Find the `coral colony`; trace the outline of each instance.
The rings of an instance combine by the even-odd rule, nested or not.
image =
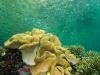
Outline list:
[[[50,33],[45,33],[45,31],[44,30],[34,29],[30,32],[28,32],[17,34],[16,34],[11,37],[4,43],[4,48],[6,49],[5,51],[2,47],[0,51],[2,51],[0,55],[0,74],[3,75],[84,75],[83,70],[82,72],[78,69],[82,69],[81,70],[83,69],[79,67],[83,61],[82,62],[79,58],[83,58],[83,53],[80,53],[85,49],[81,46],[77,47],[77,46],[62,47],[61,43],[57,37],[57,36]],[[74,53],[73,51],[77,52],[79,53]],[[100,70],[99,66],[98,69]],[[78,59],[79,60],[79,64],[78,61]],[[85,60],[84,58],[83,60]],[[81,54],[81,57],[80,56]],[[78,66],[77,64],[78,63]]]

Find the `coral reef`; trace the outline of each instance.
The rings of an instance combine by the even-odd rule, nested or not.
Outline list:
[[[85,49],[83,46],[79,45],[71,45],[69,46],[65,46],[63,47],[68,48],[68,50],[78,58],[80,58],[84,55]]]
[[[48,33],[46,34],[44,30],[34,29],[30,32],[27,32],[14,35],[7,40],[4,44],[5,49],[2,47],[0,47],[0,74],[3,75],[39,75],[100,75],[100,53],[92,51],[86,52],[84,47],[80,45],[76,45],[64,46],[63,48],[58,38],[54,35],[50,33]],[[77,56],[77,60],[76,58]]]
[[[100,53],[92,51],[90,51],[85,54],[84,55],[81,60],[79,60],[78,64],[76,66],[77,71],[75,75],[100,75]]]
[[[76,56],[79,62],[74,66],[73,65],[73,69],[77,70],[75,71],[73,71],[73,75],[100,75],[100,53],[93,51],[90,50],[89,52],[85,52],[85,48],[83,46],[79,45],[71,45],[69,46],[65,46],[63,47],[68,48],[69,51]]]
[[[33,29],[32,32],[28,32],[20,34],[13,35],[13,36],[6,41],[4,45],[5,45],[6,48],[17,49],[19,49],[22,53],[22,55],[23,61],[30,65],[35,65],[35,61],[34,60],[36,55],[36,51],[40,48],[38,47],[43,45],[41,44],[47,44],[48,43],[47,49],[48,49],[55,46],[61,46],[61,44],[57,37],[55,35],[49,34],[45,34],[45,31],[37,29]],[[43,50],[45,48],[44,46]],[[50,45],[49,43],[50,41]]]
[[[78,61],[74,55],[70,53],[70,51],[66,48],[62,47],[60,42],[58,38],[54,35],[50,33],[46,34],[44,30],[34,29],[30,32],[27,32],[14,35],[10,38],[4,43],[5,48],[10,49],[16,49],[20,51],[21,51],[22,55],[22,58],[25,63],[26,64],[31,66],[30,71],[32,75],[71,75],[71,70],[73,69],[72,66],[76,64]]]

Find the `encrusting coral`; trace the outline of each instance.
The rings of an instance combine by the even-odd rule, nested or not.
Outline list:
[[[21,51],[22,53],[22,58],[25,63],[32,66],[32,68],[30,68],[30,70],[32,74],[33,75],[43,75],[41,74],[46,75],[71,75],[70,70],[71,72],[72,68],[71,66],[76,64],[78,62],[75,56],[72,54],[70,52],[67,48],[62,47],[60,42],[58,38],[54,35],[50,33],[46,34],[44,30],[34,29],[30,32],[27,32],[20,34],[13,35],[12,37],[7,40],[4,44],[5,47],[9,49],[17,49]]]

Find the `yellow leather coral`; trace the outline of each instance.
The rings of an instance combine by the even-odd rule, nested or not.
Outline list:
[[[50,33],[46,34],[44,30],[40,30],[35,28],[31,32],[27,32],[20,34],[13,35],[12,37],[7,40],[4,44],[6,48],[18,49],[19,50],[22,52],[22,58],[25,63],[30,65],[33,67],[30,70],[32,74],[33,75],[39,75],[43,73],[43,74],[48,75],[71,75],[70,71],[72,70],[71,65],[70,67],[71,63],[73,65],[77,63],[77,61],[76,57],[67,50],[67,48],[63,48],[61,45],[60,41],[59,40],[56,36],[57,35],[54,35]]]

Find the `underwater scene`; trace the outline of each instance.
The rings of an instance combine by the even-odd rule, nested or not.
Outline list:
[[[0,0],[0,75],[100,75],[100,0]]]

